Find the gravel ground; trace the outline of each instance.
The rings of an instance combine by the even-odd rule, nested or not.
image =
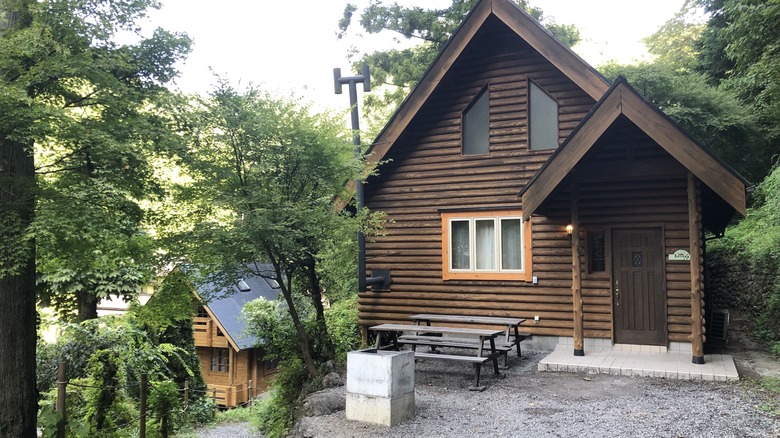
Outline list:
[[[544,353],[531,353],[524,359],[510,358],[511,368],[504,379],[495,379],[489,367],[483,381],[489,387],[483,392],[467,391],[472,377],[470,365],[429,360],[417,362],[415,394],[417,412],[416,416],[392,428],[369,425],[345,420],[344,410],[328,416],[304,418],[296,431],[298,436],[313,437],[426,437],[467,436],[558,437],[607,436],[642,437],[780,437],[780,418],[768,416],[759,409],[769,401],[769,395],[748,387],[746,383],[700,382],[612,376],[597,374],[543,373],[535,370]]]
[[[232,423],[230,424],[221,424],[216,426],[199,429],[195,434],[196,437],[201,438],[238,438],[263,437],[263,435],[251,430],[249,425],[245,423]]]
[[[770,416],[760,409],[768,403],[778,401],[747,383],[701,382],[614,376],[598,374],[544,373],[536,372],[537,363],[546,353],[526,353],[526,358],[510,357],[510,368],[503,379],[493,377],[490,367],[483,371],[483,382],[488,388],[483,392],[468,391],[473,376],[471,365],[430,360],[419,360],[416,366],[415,383],[416,416],[392,428],[365,424],[346,420],[344,410],[325,416],[303,418],[294,432],[299,437],[468,437],[472,436],[553,437],[609,436],[634,437],[780,437],[780,418]],[[243,425],[228,425],[201,431],[198,437],[262,437]],[[330,390],[344,393],[344,386]]]

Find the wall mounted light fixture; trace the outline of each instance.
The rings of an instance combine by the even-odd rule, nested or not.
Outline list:
[[[573,231],[573,225],[571,224],[567,224],[569,225],[566,225],[565,229],[571,243]]]

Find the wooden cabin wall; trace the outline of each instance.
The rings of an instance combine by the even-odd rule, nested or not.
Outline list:
[[[565,222],[535,217],[532,227],[534,272],[539,268],[540,284],[521,281],[486,281],[442,280],[441,208],[475,209],[489,207],[519,208],[518,193],[555,150],[529,151],[527,147],[527,80],[532,79],[555,98],[559,105],[559,138],[563,140],[596,103],[572,82],[502,25],[496,25],[476,37],[387,155],[390,162],[379,167],[379,176],[369,180],[366,187],[366,205],[371,209],[385,212],[389,221],[385,234],[367,242],[367,269],[391,269],[393,279],[392,292],[366,292],[359,295],[359,320],[361,325],[405,321],[408,314],[424,312],[526,317],[541,316],[540,324],[527,328],[533,334],[570,335],[572,327],[571,270],[570,256],[565,255],[569,242],[562,228]],[[461,156],[461,113],[487,84],[489,88],[490,108],[490,155]],[[588,321],[592,325],[585,336],[601,333],[604,322]]]
[[[668,341],[690,342],[691,326],[691,292],[690,263],[686,261],[668,261],[666,255],[680,249],[689,249],[687,190],[687,175],[686,170],[649,138],[634,127],[619,124],[583,160],[575,172],[576,177],[568,182],[569,186],[576,185],[578,200],[583,252],[581,256],[585,330],[590,329],[590,337],[611,338],[612,287],[609,231],[614,228],[662,228],[666,284]],[[586,233],[590,230],[605,230],[607,237],[607,272],[603,274],[589,274],[586,261]],[[569,199],[564,197],[548,210],[551,215],[566,216],[571,207]],[[570,248],[560,254],[570,255]],[[604,169],[614,169],[611,173]]]

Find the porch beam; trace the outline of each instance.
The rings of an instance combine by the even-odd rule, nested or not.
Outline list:
[[[578,210],[578,194],[575,186],[571,192],[571,206],[572,234],[570,235],[572,252],[572,279],[574,340],[574,356],[584,356],[583,325],[583,306],[580,256],[580,240]]]
[[[703,276],[701,253],[701,209],[699,201],[700,195],[700,186],[695,176],[689,171],[687,181],[689,228],[691,292],[691,330],[692,364],[704,364],[703,343],[704,339],[703,316],[703,287],[702,274]]]

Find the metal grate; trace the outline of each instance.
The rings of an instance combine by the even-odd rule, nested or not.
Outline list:
[[[712,311],[712,315],[710,321],[710,337],[715,340],[720,340],[725,341],[727,337],[728,326],[729,322],[729,311],[724,309],[717,309]]]
[[[643,261],[642,252],[632,252],[632,267],[636,268],[640,268],[643,267]]]

